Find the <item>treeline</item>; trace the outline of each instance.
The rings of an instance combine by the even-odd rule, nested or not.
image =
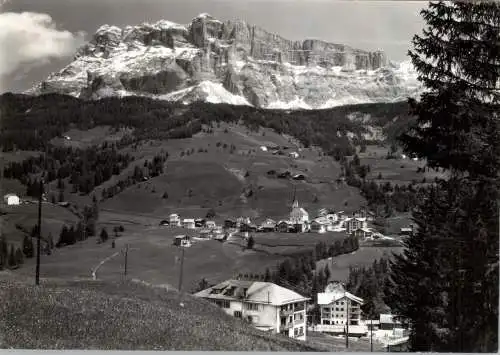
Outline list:
[[[370,171],[370,166],[360,164],[360,158],[355,154],[352,160],[342,159],[342,174],[345,178],[346,183],[361,190],[362,195],[366,198],[371,209],[378,210],[377,206],[383,206],[385,216],[390,216],[394,210],[398,212],[409,212],[425,194],[427,190],[427,186],[418,186],[413,182],[407,185],[392,184],[389,182],[380,185],[373,180],[369,181],[365,178]]]
[[[371,114],[380,125],[388,125],[395,116],[400,116],[399,124],[406,121],[405,116],[408,110],[407,103],[354,105],[322,110],[287,111],[281,110],[267,110],[250,107],[224,104],[195,103],[187,107],[179,104],[139,97],[107,98],[96,101],[85,101],[62,95],[50,94],[33,97],[23,95],[5,94],[0,97],[3,130],[0,135],[3,151],[9,151],[14,149],[35,150],[43,150],[49,140],[63,134],[70,126],[85,130],[101,125],[106,125],[118,128],[128,127],[134,129],[133,135],[136,140],[188,138],[202,130],[204,125],[210,126],[214,122],[242,123],[251,129],[262,127],[272,128],[279,133],[284,133],[296,137],[306,146],[317,145],[329,154],[339,159],[344,156],[355,154],[354,146],[363,142],[362,134],[368,131],[362,122],[349,119],[349,114],[355,112]],[[347,135],[348,131],[354,133],[355,139],[351,141]]]
[[[133,174],[124,179],[119,180],[119,181],[111,186],[102,189],[101,194],[101,200],[105,200],[111,198],[127,188],[138,183],[160,175],[164,173],[164,165],[169,156],[168,151],[167,153],[155,155],[151,161],[145,160],[143,167],[135,165]]]
[[[384,302],[384,289],[389,273],[389,260],[383,257],[379,260],[375,260],[370,267],[349,267],[349,274],[348,281],[346,285],[347,290],[364,300],[363,309],[364,315],[370,319],[377,319],[381,313],[386,313],[390,310]]]
[[[330,276],[328,266],[321,270],[316,267],[317,262],[323,259],[353,252],[359,249],[359,242],[356,237],[348,236],[345,239],[336,241],[330,245],[324,242],[320,242],[316,244],[313,250],[309,250],[291,255],[281,262],[279,262],[274,270],[267,268],[263,274],[241,274],[237,276],[241,279],[260,280],[269,281],[285,287],[293,289],[305,296],[314,298],[319,291],[320,293],[328,283]]]
[[[3,171],[3,177],[8,178],[17,179],[27,186],[27,196],[38,196],[38,180],[30,177],[35,174],[41,174],[46,183],[58,179],[58,188],[63,189],[64,185],[63,179],[69,178],[69,182],[72,184],[74,193],[88,194],[97,186],[110,179],[113,175],[117,175],[128,166],[133,159],[131,155],[119,153],[114,144],[108,144],[106,141],[103,145],[90,147],[85,149],[60,147],[51,147],[47,149],[47,154],[29,158],[21,162],[13,162],[6,166]]]

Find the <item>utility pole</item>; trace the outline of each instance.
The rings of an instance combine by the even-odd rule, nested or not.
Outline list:
[[[43,184],[43,179],[40,179],[39,188],[39,196],[38,217],[38,223],[37,244],[37,248],[36,269],[36,276],[35,281],[36,285],[39,285],[40,271],[41,238],[41,224],[42,206]]]
[[[349,346],[349,300],[350,299],[346,298],[347,312],[346,329],[346,348],[350,347]]]
[[[370,323],[371,324],[370,331],[370,351],[373,352],[373,316],[371,316]]]
[[[183,273],[184,254],[185,253],[184,248],[185,247],[181,246],[181,261],[180,270],[179,279],[179,283],[178,287],[179,293],[180,294],[182,289]]]
[[[124,267],[124,274],[125,278],[127,275],[128,253],[128,244],[126,244],[125,251],[125,255],[124,253],[125,258]]]

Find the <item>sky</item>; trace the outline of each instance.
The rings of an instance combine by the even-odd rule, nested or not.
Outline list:
[[[406,54],[411,47],[411,39],[416,34],[421,34],[423,23],[419,11],[427,5],[425,1],[329,0],[116,0],[0,0],[0,86],[0,92],[16,92],[25,90],[47,77],[51,72],[59,70],[70,62],[77,48],[90,39],[93,33],[103,24],[122,26],[156,21],[163,19],[185,24],[201,13],[208,13],[222,21],[226,20],[241,19],[291,40],[320,39],[368,50],[384,50],[390,59],[397,61],[407,60]]]

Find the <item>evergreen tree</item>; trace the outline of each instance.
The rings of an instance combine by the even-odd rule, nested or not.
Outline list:
[[[15,253],[16,265],[22,265],[24,263],[23,250],[22,252],[20,248],[17,248]]]
[[[13,245],[11,245],[10,248],[8,259],[8,266],[9,268],[13,268],[17,266],[16,256],[15,254],[15,250]]]
[[[26,235],[25,236],[23,240],[23,252],[26,258],[32,258],[34,255],[34,248],[33,244],[32,239],[30,236]]]
[[[106,228],[103,228],[101,231],[100,235],[100,239],[102,242],[106,242],[107,241],[109,236],[108,235]]]
[[[2,234],[0,237],[0,270],[5,269],[8,265],[8,246],[5,238]]]
[[[423,198],[414,214],[418,232],[405,241],[406,251],[391,263],[391,273],[386,290],[386,300],[396,313],[408,318],[411,322],[410,347],[412,351],[481,352],[497,352],[498,345],[498,220],[500,149],[499,89],[500,79],[500,4],[496,2],[436,2],[421,12],[427,24],[422,36],[414,36],[414,51],[409,53],[427,91],[418,101],[410,100],[411,111],[417,118],[418,124],[400,140],[406,151],[426,160],[429,168],[447,170],[449,177],[447,181],[439,181],[427,192],[428,198]]]
[[[247,249],[253,249],[255,242],[253,236],[250,236],[247,241]]]

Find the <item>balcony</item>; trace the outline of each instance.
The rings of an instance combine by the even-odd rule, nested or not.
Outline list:
[[[291,309],[289,310],[280,310],[280,316],[288,316],[293,314],[295,312]]]

